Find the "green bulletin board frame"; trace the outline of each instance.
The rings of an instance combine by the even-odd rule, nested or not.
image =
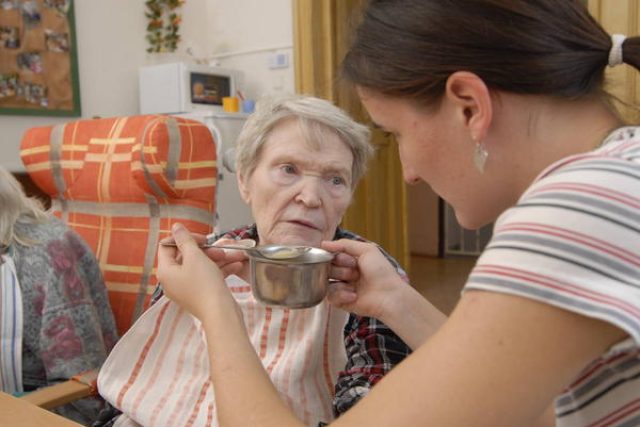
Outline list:
[[[0,0],[0,115],[55,116],[77,117],[81,115],[80,92],[76,33],[75,28],[74,0]],[[28,100],[24,93],[25,83],[47,88],[44,96],[38,95]],[[35,72],[22,61],[21,67],[17,58],[22,54],[38,58]],[[2,78],[17,75],[17,81],[15,85],[3,83]],[[40,17],[31,20],[29,25],[24,14]],[[12,34],[17,34],[17,43],[10,40]],[[30,8],[25,9],[24,3],[28,3]],[[45,103],[37,101],[47,98]]]

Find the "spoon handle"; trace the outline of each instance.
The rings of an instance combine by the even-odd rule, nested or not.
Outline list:
[[[199,244],[198,245],[199,248],[210,248],[214,247],[222,249],[233,249],[244,250],[249,249],[255,246],[255,241],[251,239],[244,239],[236,241],[238,242],[222,245],[217,245],[213,242],[210,242]],[[176,247],[177,245],[175,241],[171,240],[169,241],[161,241],[159,245],[166,246]]]

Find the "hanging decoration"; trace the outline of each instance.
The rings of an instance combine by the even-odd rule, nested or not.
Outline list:
[[[146,51],[150,53],[171,52],[175,51],[180,40],[179,29],[181,21],[181,14],[176,10],[184,4],[186,0],[146,0],[145,5],[146,9],[145,15],[148,19],[146,40],[150,43]]]

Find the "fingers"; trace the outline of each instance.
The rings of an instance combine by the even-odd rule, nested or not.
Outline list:
[[[347,253],[342,252],[338,252],[333,259],[331,268],[330,277],[335,280],[342,281],[355,281],[359,279],[360,275],[358,267],[357,258]],[[335,247],[345,249],[347,246],[341,246],[339,242]],[[335,243],[340,241],[334,242],[323,242],[323,247],[325,243]]]
[[[202,234],[196,233],[191,233],[192,237],[196,240],[197,244],[201,245],[207,243],[207,236]],[[160,240],[159,244],[168,243],[174,243],[175,241],[173,236],[171,235]]]
[[[218,265],[226,278],[228,275],[240,275],[243,271],[245,267],[245,262],[236,262],[232,263],[226,264],[223,266]]]
[[[225,249],[218,248],[212,247],[213,248],[208,248],[204,251],[210,259],[219,264],[221,262],[231,263],[234,262],[243,262],[248,260],[248,257],[245,252],[241,250]]]
[[[176,247],[159,245],[158,254],[158,278],[168,272],[171,267],[177,266],[182,264],[184,251],[191,246],[197,249],[197,244],[193,238],[182,224],[177,223],[172,226],[172,237],[162,240],[172,240],[176,242]]]
[[[181,264],[181,256],[179,251],[177,247],[173,246],[169,246],[159,245],[157,254],[158,260],[159,265],[176,265]],[[160,241],[165,242],[173,241],[173,237],[168,237]]]
[[[230,245],[236,243],[236,240],[231,238],[220,238],[214,242],[214,245],[219,246],[226,245]]]
[[[347,268],[355,268],[357,265],[357,259],[354,257],[348,254],[344,253],[337,253],[332,262],[335,265]]]
[[[157,258],[158,256],[158,266],[164,266],[179,265],[181,262],[181,256],[178,260],[179,252],[176,247],[164,246],[160,245],[158,249]]]
[[[213,261],[215,262],[222,271],[225,277],[226,277],[232,274],[238,274],[243,271],[248,261],[248,257],[245,251],[239,250],[217,248],[213,247],[205,250],[206,255]],[[220,239],[214,243],[217,245],[231,244],[236,241],[232,239]]]
[[[172,236],[162,240],[175,242],[176,246],[172,247],[161,245],[158,254],[158,258],[159,266],[163,267],[163,272],[166,267],[182,265],[184,256],[190,256],[185,254],[186,251],[193,251],[192,260],[204,253],[210,260],[214,262],[226,277],[233,274],[240,274],[246,267],[248,259],[246,252],[239,250],[227,249],[212,247],[204,249],[198,246],[208,241],[205,235],[194,233],[190,233],[182,224],[176,223],[172,228]],[[215,245],[233,244],[236,240],[224,238],[216,241]],[[197,249],[198,255],[194,255]]]
[[[341,239],[334,241],[324,241],[320,244],[322,248],[331,252],[340,252],[345,253],[354,258],[357,258],[372,250],[377,250],[375,245],[371,243],[363,242],[347,239]]]
[[[360,276],[360,273],[357,267],[345,267],[333,265],[332,264],[330,272],[329,277],[334,280],[346,282],[353,282],[359,280]]]
[[[176,244],[178,248],[182,249],[186,248],[193,247],[197,248],[198,246],[196,241],[189,231],[180,223],[174,223],[172,227],[172,235]]]
[[[327,296],[328,301],[332,304],[340,308],[347,309],[353,303],[357,300],[357,294],[353,285],[348,284],[343,282],[330,282],[328,287]]]
[[[165,265],[177,265],[181,264],[186,253],[189,252],[201,251],[196,240],[200,238],[199,235],[193,235],[180,223],[175,223],[172,227],[172,236],[162,241],[169,241],[173,240],[176,244],[176,247],[160,245],[158,252],[158,263],[162,262]]]

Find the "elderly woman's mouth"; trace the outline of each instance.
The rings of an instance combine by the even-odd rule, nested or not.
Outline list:
[[[289,223],[300,226],[313,229],[314,230],[321,230],[321,227],[318,226],[313,223],[307,221],[299,220],[292,220],[287,222],[289,222]]]

